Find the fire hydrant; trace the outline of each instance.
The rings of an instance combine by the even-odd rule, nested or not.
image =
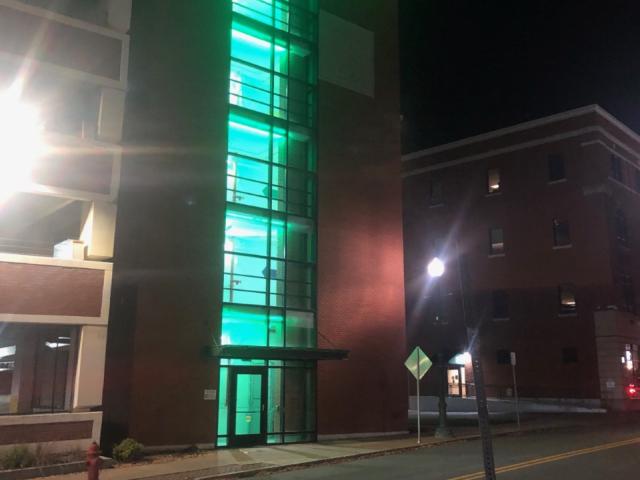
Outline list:
[[[88,480],[99,480],[99,472],[102,461],[100,457],[100,453],[98,444],[96,442],[92,442],[87,451],[87,457],[86,464],[87,466]]]

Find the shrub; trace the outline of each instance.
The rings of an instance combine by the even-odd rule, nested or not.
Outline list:
[[[26,446],[22,445],[18,445],[12,447],[1,454],[0,455],[0,466],[4,469],[14,469],[25,468],[33,466],[36,464],[36,455]]]
[[[126,438],[116,445],[113,448],[112,454],[114,459],[119,462],[128,462],[137,460],[142,458],[144,445],[131,438]]]

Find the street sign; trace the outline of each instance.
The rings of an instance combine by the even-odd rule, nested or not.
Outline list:
[[[412,374],[419,381],[427,372],[433,364],[427,355],[422,351],[420,347],[416,347],[412,353],[409,356],[405,362],[405,366]]]
[[[418,445],[421,441],[421,419],[420,396],[420,381],[422,378],[431,367],[433,363],[426,354],[422,351],[420,347],[416,347],[404,363],[406,367],[416,379],[416,406],[417,404],[416,413],[417,421]]]

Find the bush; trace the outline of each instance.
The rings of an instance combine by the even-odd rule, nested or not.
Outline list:
[[[18,445],[10,448],[0,455],[0,466],[4,469],[14,469],[25,468],[33,466],[36,464],[36,455],[26,446],[22,445]]]
[[[142,458],[144,445],[131,438],[126,438],[116,445],[113,448],[112,454],[114,459],[119,462],[130,462]]]

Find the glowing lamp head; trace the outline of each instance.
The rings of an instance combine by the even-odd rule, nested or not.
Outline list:
[[[633,384],[631,384],[626,387],[627,395],[630,398],[638,398],[640,394],[639,395],[638,388]]]
[[[472,359],[471,356],[472,355],[468,352],[464,352],[461,356],[461,359],[465,365],[470,364]]]
[[[20,92],[18,88],[13,88],[0,94],[0,199],[5,196],[28,185],[31,181],[31,176],[35,161],[39,157],[44,153],[44,143],[42,133],[42,126],[39,115],[36,109],[21,102],[20,97]]]
[[[445,269],[445,265],[437,256],[431,260],[427,266],[427,272],[430,277],[434,278],[441,277],[444,273]]]

